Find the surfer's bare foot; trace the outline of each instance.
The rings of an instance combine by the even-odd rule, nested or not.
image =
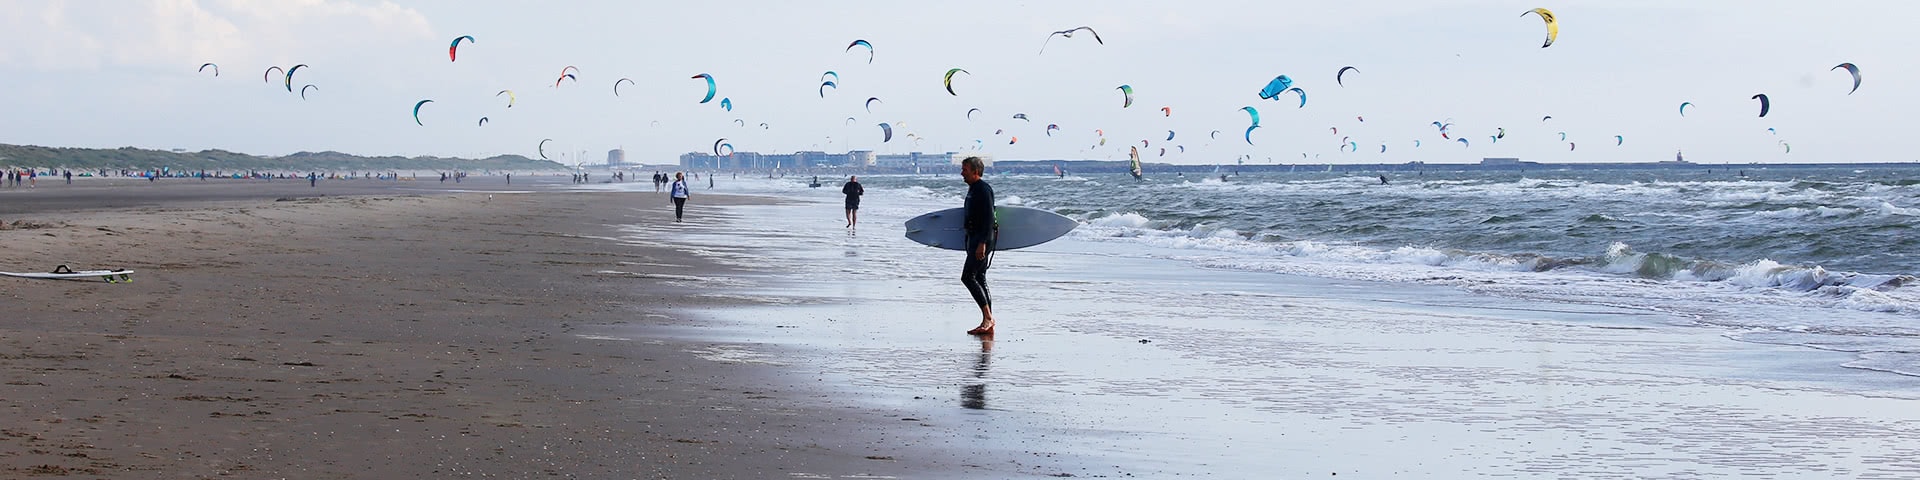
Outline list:
[[[967,334],[972,335],[993,335],[995,326],[991,321],[968,331]]]

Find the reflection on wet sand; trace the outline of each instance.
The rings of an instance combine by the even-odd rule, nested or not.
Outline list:
[[[971,369],[973,377],[982,381],[963,385],[960,394],[962,407],[969,409],[986,409],[986,386],[984,380],[988,371],[993,337],[989,334],[980,336],[981,344],[981,349]]]

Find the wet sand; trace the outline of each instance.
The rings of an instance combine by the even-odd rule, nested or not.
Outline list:
[[[699,311],[752,301],[695,292],[707,286],[673,280],[755,275],[688,254],[675,245],[613,240],[618,225],[661,230],[714,224],[713,205],[766,203],[758,197],[695,194],[686,225],[673,225],[665,196],[649,193],[460,193],[419,191],[507,187],[497,178],[450,182],[324,182],[318,189],[283,181],[200,186],[181,179],[114,187],[99,183],[0,192],[2,271],[44,271],[56,266],[136,269],[133,283],[0,278],[0,477],[171,478],[443,478],[464,476],[594,478],[838,478],[867,475],[925,478],[956,471],[966,452],[941,453],[958,439],[906,445],[895,434],[920,422],[822,393],[817,375],[796,375],[764,362],[721,361],[727,345],[677,334],[700,323]],[[617,328],[629,334],[619,338],[592,333]]]

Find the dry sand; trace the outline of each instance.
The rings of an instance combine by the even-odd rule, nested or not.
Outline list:
[[[668,336],[621,342],[595,341],[576,331],[622,325],[634,332],[696,323],[698,309],[723,306],[725,296],[698,297],[647,274],[717,276],[739,273],[665,246],[608,241],[618,224],[642,223],[673,229],[664,197],[649,193],[415,193],[420,188],[478,188],[471,178],[466,185],[395,182],[321,185],[242,183],[53,187],[0,193],[1,271],[44,271],[55,266],[135,269],[134,283],[0,278],[0,477],[161,478],[441,478],[462,476],[596,478],[837,478],[866,475],[924,477],[952,466],[926,462],[888,438],[904,422],[886,413],[847,408],[807,386],[817,378],[791,378],[764,364],[711,362],[695,356],[706,344]],[[703,205],[763,202],[753,197],[700,196],[689,208],[697,223]]]

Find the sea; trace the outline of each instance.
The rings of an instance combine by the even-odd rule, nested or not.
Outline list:
[[[628,241],[671,242],[705,258],[770,273],[749,278],[677,279],[767,306],[717,315],[739,328],[703,332],[715,360],[782,364],[852,388],[870,408],[896,408],[922,419],[940,412],[987,412],[987,417],[935,417],[929,423],[968,425],[980,435],[1022,439],[1019,447],[1128,467],[1067,473],[1117,476],[1131,471],[1230,472],[1273,467],[1274,458],[1233,452],[1281,450],[1301,472],[1366,465],[1375,473],[1532,475],[1577,472],[1625,478],[1751,473],[1902,478],[1920,474],[1920,441],[1910,417],[1920,383],[1920,167],[1747,168],[1720,170],[1585,170],[1248,173],[1113,175],[992,175],[998,204],[1048,209],[1081,222],[1067,237],[1028,249],[999,252],[990,275],[1002,339],[974,344],[956,341],[979,317],[957,280],[960,254],[907,241],[901,222],[921,213],[959,206],[966,188],[957,173],[859,176],[866,190],[857,228],[844,227],[840,173],[804,174],[719,174],[711,188],[696,180],[687,224],[627,226]],[[779,205],[702,208],[703,192],[764,195]],[[781,356],[755,352],[770,344],[814,352]],[[647,183],[585,187],[645,192]]]
[[[1650,309],[1729,329],[1752,341],[1786,342],[1875,353],[1853,366],[1920,376],[1920,165],[1909,167],[1766,168],[1606,170],[1236,173],[1130,176],[1032,175],[989,176],[999,204],[1043,208],[1083,222],[1068,238],[1131,247],[1128,254],[1176,260],[1198,269],[1275,273],[1337,279],[1447,286],[1489,296]],[[868,211],[890,218],[959,205],[965,189],[954,172],[939,174],[862,176]],[[724,191],[838,203],[843,175],[821,176],[821,188],[808,188],[816,175],[791,174],[773,178],[726,179]]]

